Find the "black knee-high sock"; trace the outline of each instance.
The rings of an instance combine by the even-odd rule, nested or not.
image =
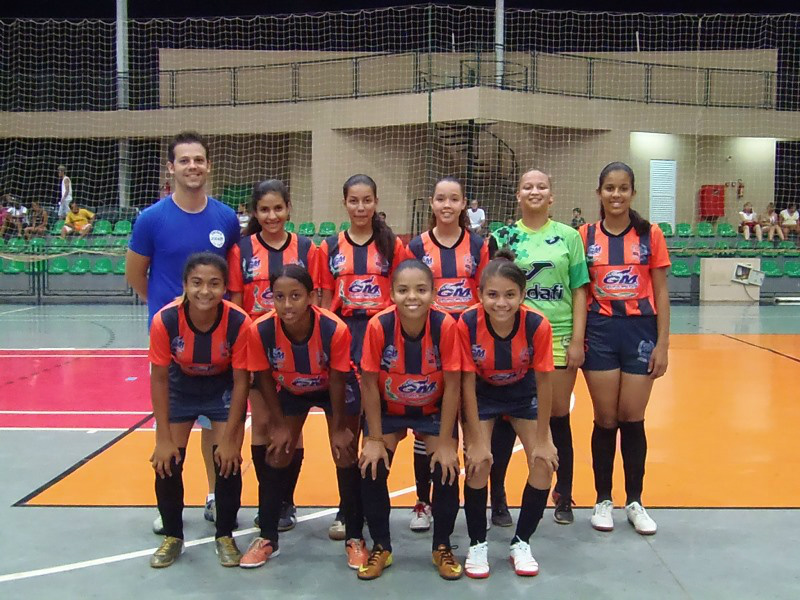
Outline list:
[[[505,503],[506,499],[505,486],[506,474],[516,438],[516,434],[510,422],[504,419],[498,419],[494,425],[491,443],[491,450],[493,458],[493,462],[490,473],[490,492],[493,505]]]
[[[286,497],[284,501],[294,506],[294,494],[298,481],[304,457],[304,448],[297,448],[294,453],[291,462],[289,466],[290,470],[289,475],[289,485]]]
[[[260,529],[260,536],[271,541],[276,549],[277,547],[278,533],[277,528],[282,502],[286,494],[286,490],[289,480],[289,467],[276,469],[266,462],[266,445],[254,445],[251,447],[254,467],[259,484],[259,490],[258,494],[259,504],[258,512]]]
[[[355,464],[349,467],[337,468],[337,480],[341,502],[341,509],[343,513],[347,540],[352,539],[362,539],[364,515],[361,494],[361,476],[359,467]]]
[[[626,503],[637,502],[641,503],[647,448],[647,443],[643,420],[634,422],[619,422],[621,447],[624,469],[626,494],[627,498]]]
[[[541,520],[546,506],[549,489],[538,489],[526,483],[522,498],[522,502],[515,535],[516,538],[527,543],[536,530]]]
[[[264,522],[265,516],[263,511],[265,506],[266,498],[268,491],[265,480],[266,454],[266,445],[251,445],[251,454],[254,469],[258,483],[258,516],[259,524]]]
[[[182,476],[183,465],[186,457],[186,448],[179,448],[181,461],[177,463],[173,457],[170,465],[172,474],[162,479],[156,473],[155,480],[155,490],[158,507],[162,519],[165,535],[183,539],[183,528],[182,513],[184,506],[184,490]]]
[[[413,462],[417,496],[418,500],[427,504],[431,504],[431,482],[430,459],[426,451],[425,443],[422,440],[414,439],[414,449]]]
[[[487,486],[477,489],[464,485],[464,510],[467,523],[467,528],[471,546],[486,541],[487,519],[486,506],[488,494],[488,490]]]
[[[458,481],[442,484],[442,477],[443,471],[441,465],[437,463],[432,474],[433,490],[432,515],[434,520],[432,546],[434,550],[440,545],[450,546],[450,537],[453,532],[459,507],[459,490]]]
[[[557,472],[557,481],[555,487],[555,491],[563,498],[570,499],[572,495],[574,458],[572,436],[570,422],[570,414],[558,417],[551,417],[550,421],[550,425],[553,441],[558,453],[559,465]]]
[[[377,476],[375,480],[372,479],[371,468],[367,472],[366,477],[362,478],[360,487],[362,496],[363,510],[374,546],[379,546],[386,550],[392,551],[389,521],[391,507],[390,502],[387,481],[389,472],[382,460],[377,465]],[[390,466],[394,453],[388,451]]]
[[[599,426],[595,421],[591,440],[592,456],[595,485],[597,496],[597,503],[606,500],[611,500],[614,459],[616,450],[616,442],[617,428],[606,428]]]
[[[236,525],[238,511],[241,505],[242,478],[240,468],[235,474],[231,474],[227,477],[221,477],[219,466],[215,462],[215,495],[217,511],[216,526],[216,538],[231,536]],[[214,453],[218,446],[214,445],[213,449]]]

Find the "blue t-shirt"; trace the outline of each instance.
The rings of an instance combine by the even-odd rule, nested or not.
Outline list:
[[[129,246],[133,252],[150,258],[148,285],[148,325],[158,311],[182,293],[182,279],[183,269],[188,256],[196,252],[209,251],[226,258],[228,249],[238,241],[240,236],[238,218],[233,210],[217,200],[209,197],[206,207],[199,213],[188,213],[177,206],[170,195],[160,200],[143,211],[134,224]]]

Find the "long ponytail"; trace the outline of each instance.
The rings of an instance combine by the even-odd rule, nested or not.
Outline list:
[[[605,166],[602,170],[599,176],[598,187],[599,192],[602,188],[605,179],[612,171],[623,171],[629,176],[631,184],[631,190],[635,192],[635,176],[631,167],[624,162],[616,161]],[[646,234],[650,231],[651,223],[640,215],[637,211],[629,208],[629,218],[633,227],[637,234],[641,236]],[[600,215],[601,219],[605,219],[605,211],[601,201],[600,210]]]
[[[372,214],[371,222],[373,233],[373,238],[377,248],[391,266],[394,258],[394,251],[396,236],[391,228],[387,225],[385,221],[379,217],[377,211]],[[343,197],[346,199],[351,187],[355,185],[362,184],[370,187],[374,197],[377,199],[377,185],[373,179],[369,176],[364,174],[357,174],[348,178],[343,185]]]

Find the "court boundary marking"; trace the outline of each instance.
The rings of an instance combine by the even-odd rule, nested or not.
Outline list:
[[[764,350],[783,357],[796,362],[800,363],[800,358],[787,354],[769,347],[760,345],[737,337],[731,334],[719,334],[724,337],[758,349]],[[795,334],[786,334],[789,335],[797,335]]]

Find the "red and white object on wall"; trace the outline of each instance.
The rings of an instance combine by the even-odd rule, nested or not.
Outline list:
[[[723,217],[725,213],[725,184],[717,185],[704,185],[700,187],[698,198],[698,218],[701,220],[715,220],[720,217]]]

